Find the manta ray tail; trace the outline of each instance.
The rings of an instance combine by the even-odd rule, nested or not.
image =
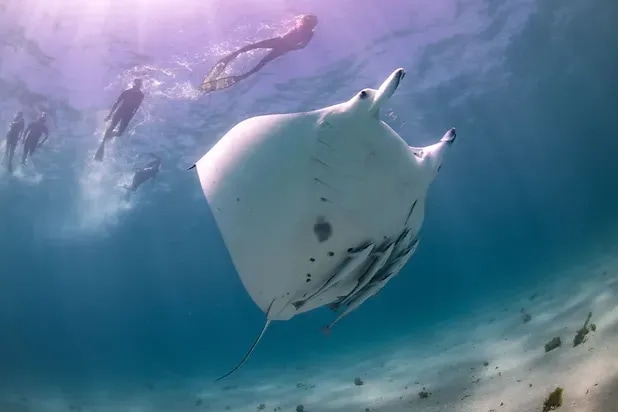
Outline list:
[[[230,375],[238,369],[245,363],[252,353],[263,336],[271,322],[271,320],[267,319],[260,333],[248,351],[239,363],[235,367],[225,374],[215,380],[215,381],[219,381],[225,378]]]

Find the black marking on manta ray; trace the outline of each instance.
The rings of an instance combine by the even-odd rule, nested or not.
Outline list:
[[[328,143],[319,138],[319,139],[316,140],[320,143],[321,143],[327,147],[331,150],[335,152],[337,152],[337,150]]]
[[[317,238],[320,243],[327,241],[332,235],[333,231],[332,226],[323,216],[319,216],[316,221],[313,227],[313,231]]]
[[[323,185],[336,192],[337,192],[337,190],[331,186],[329,184],[318,178],[315,178],[314,176],[313,180]]]
[[[408,222],[411,217],[412,214],[414,210],[417,203],[418,199],[413,202],[413,203],[410,210],[404,223],[404,225],[407,225]]]
[[[320,164],[331,169],[333,167],[328,164],[317,158],[313,157],[312,156],[312,160],[313,160],[319,164]]]
[[[186,170],[191,170],[195,168],[196,166],[196,164],[193,165],[189,168]]]

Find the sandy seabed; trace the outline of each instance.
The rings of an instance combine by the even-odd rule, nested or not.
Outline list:
[[[108,389],[70,398],[52,390],[34,393],[13,389],[2,394],[0,412],[59,412],[69,411],[96,412],[281,411],[326,412],[525,412],[542,411],[545,398],[558,386],[564,389],[562,406],[557,411],[596,412],[618,412],[618,258],[605,258],[549,276],[542,276],[544,284],[531,285],[530,289],[457,320],[435,326],[434,330],[421,337],[408,336],[370,352],[359,352],[325,360],[309,367],[292,367],[288,370],[264,370],[214,384],[211,379],[176,380],[122,393]],[[588,333],[584,342],[574,347],[574,339],[590,312],[596,330]],[[562,346],[545,353],[545,344],[555,337],[560,337]]]

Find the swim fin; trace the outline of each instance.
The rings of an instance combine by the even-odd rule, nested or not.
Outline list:
[[[228,88],[232,86],[238,82],[242,78],[238,76],[230,76],[228,77],[220,78],[218,79],[202,83],[200,87],[201,91],[206,93],[224,89]]]
[[[202,83],[205,83],[216,78],[224,71],[227,66],[228,62],[224,60],[221,60],[215,64],[204,78]]]
[[[209,91],[206,85],[211,83],[217,79],[225,69],[231,59],[222,59],[214,65],[208,73],[204,78],[199,88],[203,91]]]
[[[96,153],[95,152],[94,160],[98,161],[102,161],[104,154],[104,143],[102,142],[99,147]]]

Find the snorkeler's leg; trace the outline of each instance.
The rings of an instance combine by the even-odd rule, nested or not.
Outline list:
[[[16,146],[16,144],[7,144],[6,148],[7,168],[9,172],[10,173],[11,173],[13,169],[12,167],[12,163]]]
[[[247,72],[243,74],[238,76],[234,76],[236,81],[244,79],[258,71],[268,63],[273,60],[285,54],[288,50],[279,48],[277,49],[273,49],[270,53],[260,60],[254,68]]]
[[[227,66],[228,63],[241,54],[248,51],[265,48],[268,49],[278,49],[282,47],[282,40],[280,37],[276,37],[247,45],[227,55],[219,60],[211,69],[202,81],[202,87],[207,84],[217,79]]]
[[[121,136],[124,132],[133,116],[133,114],[132,113],[128,113],[121,117],[117,131],[113,132],[112,136],[114,137]]]
[[[227,57],[234,55],[232,58],[242,53],[253,50],[258,49],[277,49],[281,47],[282,43],[282,39],[279,37],[272,38],[247,45],[234,52]]]
[[[273,49],[281,47],[282,41],[280,37],[276,37],[249,44],[231,53],[219,60],[219,62],[228,63],[236,57],[241,54],[252,50],[261,49]]]
[[[26,140],[24,143],[22,158],[21,164],[25,166],[26,162],[28,156],[31,151],[31,145],[29,140]]]
[[[262,68],[266,64],[276,58],[288,52],[289,48],[278,47],[270,51],[270,52],[250,71],[241,75],[237,75],[220,78],[215,78],[223,71],[225,63],[219,62],[218,65],[224,65],[217,70],[216,71],[216,65],[204,79],[200,86],[200,90],[209,92],[222,89],[229,87],[253,74]]]
[[[119,122],[120,122],[121,118],[118,111],[116,111],[113,116],[110,122],[109,126],[106,130],[98,148],[94,156],[94,160],[101,161],[104,155],[105,143],[110,140],[114,137],[114,129]]]
[[[121,120],[122,117],[118,110],[114,113],[114,114],[110,122],[109,126],[105,132],[103,141],[111,139],[114,135],[114,130],[117,125]]]

